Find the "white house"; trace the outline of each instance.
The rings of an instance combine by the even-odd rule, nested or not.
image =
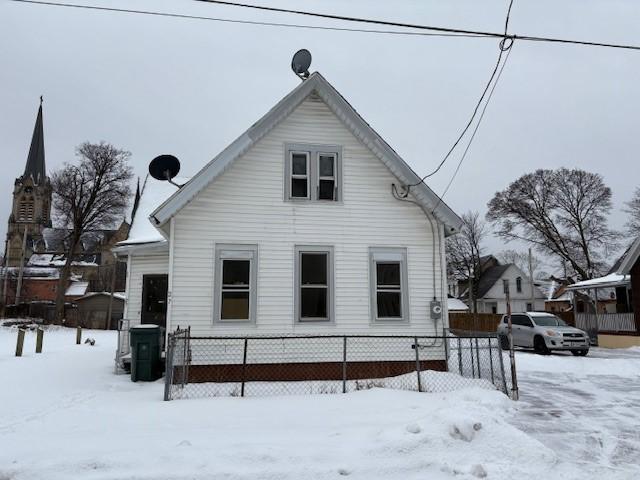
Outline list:
[[[461,219],[426,185],[323,76],[316,72],[306,79],[179,189],[167,183],[147,178],[129,238],[116,247],[117,254],[128,259],[125,317],[133,324],[156,323],[171,329],[190,326],[192,335],[384,334],[389,335],[440,335],[447,326],[447,294],[444,239],[459,229]],[[414,184],[407,198],[398,198],[391,189]],[[432,320],[431,307],[434,301],[442,304],[442,315]]]

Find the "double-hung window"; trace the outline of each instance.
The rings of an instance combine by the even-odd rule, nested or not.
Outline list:
[[[291,198],[300,199],[309,199],[309,179],[310,175],[309,162],[309,152],[302,152],[290,151],[290,194]]]
[[[408,285],[406,248],[370,248],[371,311],[373,321],[409,321],[408,302]]]
[[[337,146],[300,144],[289,144],[284,147],[286,151],[285,172],[285,200],[290,201],[335,202],[341,200],[342,195],[341,170],[341,160],[342,148]]]
[[[253,245],[218,245],[216,249],[215,268],[215,297],[214,305],[216,321],[225,322],[251,322],[255,321],[256,310],[257,246]]]
[[[305,246],[296,246],[295,284],[296,292],[295,299],[296,321],[301,322],[329,322],[333,320],[333,247]]]

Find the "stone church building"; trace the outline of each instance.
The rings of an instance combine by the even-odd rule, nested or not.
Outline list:
[[[55,212],[52,219],[52,185],[46,169],[42,101],[41,100],[24,171],[14,182],[12,210],[9,217],[5,247],[4,274],[2,291],[5,304],[55,300],[59,272],[66,260],[69,247],[68,243],[69,231],[65,228],[54,228]],[[111,250],[115,243],[128,238],[129,220],[125,217],[117,228],[89,231],[84,233],[72,264],[72,279],[67,291],[67,298],[71,301],[77,296],[94,291],[108,291],[115,265],[116,283],[115,291],[124,291],[127,265],[117,261]],[[22,281],[17,280],[21,275]]]

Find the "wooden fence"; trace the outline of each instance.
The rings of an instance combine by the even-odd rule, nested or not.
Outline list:
[[[482,332],[488,332],[495,333],[498,325],[504,315],[500,314],[480,313],[475,314],[471,313],[449,313],[449,327],[451,331]],[[551,314],[558,316],[568,324],[575,327],[575,321],[573,312],[555,312]]]

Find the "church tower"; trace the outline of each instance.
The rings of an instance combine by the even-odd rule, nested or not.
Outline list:
[[[51,226],[51,210],[52,190],[50,180],[46,175],[42,107],[42,96],[40,103],[24,173],[15,180],[12,211],[9,219],[7,235],[7,266],[19,266],[21,262],[27,262],[33,251],[36,243],[41,240],[44,228]],[[23,245],[25,249],[23,254]]]

